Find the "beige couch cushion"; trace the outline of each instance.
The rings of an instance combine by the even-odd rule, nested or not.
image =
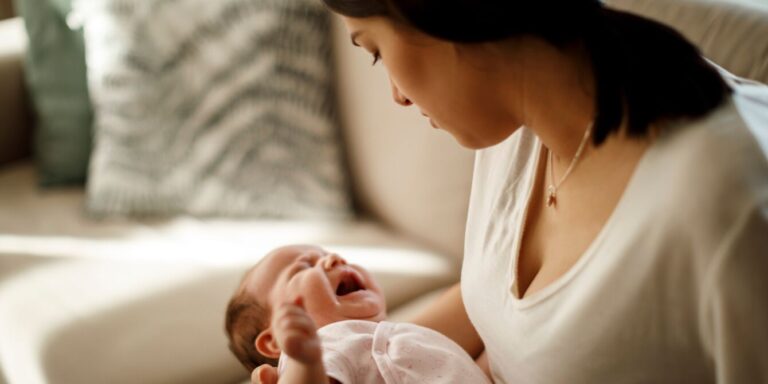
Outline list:
[[[41,191],[34,187],[34,168],[28,164],[18,164],[0,171],[0,346],[0,374],[11,383],[39,384],[52,383],[229,383],[246,376],[227,349],[222,329],[225,304],[247,266],[254,264],[269,249],[285,243],[320,243],[371,270],[385,291],[390,308],[456,280],[458,265],[445,255],[427,250],[369,221],[346,223],[201,220],[187,217],[158,221],[92,221],[82,216],[83,192],[81,188]]]
[[[113,260],[40,258],[35,265],[29,255],[10,255],[6,253],[1,258],[4,276],[0,279],[0,369],[10,383],[40,384],[53,383],[198,383],[203,384],[232,382],[247,375],[227,350],[223,329],[223,317],[225,304],[244,269],[227,266],[213,267],[196,262],[136,260]],[[369,266],[387,291],[407,284],[412,289],[426,291],[425,281],[434,280],[437,269],[429,255],[410,251],[401,253],[396,250],[373,250],[361,247],[337,248],[355,261]],[[403,262],[413,268],[403,274],[386,262]],[[15,260],[24,264],[13,273]]]

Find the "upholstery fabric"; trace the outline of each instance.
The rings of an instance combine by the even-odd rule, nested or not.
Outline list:
[[[83,183],[85,178],[91,149],[92,112],[87,90],[83,40],[81,33],[70,29],[67,25],[65,19],[70,7],[70,0],[16,0],[16,8],[23,17],[29,38],[29,48],[26,59],[26,81],[31,94],[37,121],[34,143],[34,151],[40,173],[40,185],[47,186]]]
[[[159,215],[183,213],[206,216],[332,219],[349,217],[351,211],[333,106],[328,16],[322,4],[309,0],[185,0],[172,2],[156,0],[85,0],[77,2],[74,17],[83,21],[86,42],[89,84],[95,111],[96,144],[89,176],[87,208],[94,215]]]
[[[157,220],[111,220],[103,222],[84,219],[79,209],[84,198],[81,186],[42,191],[34,187],[35,169],[28,163],[12,165],[0,173],[0,344],[0,375],[10,383],[38,384],[51,383],[162,383],[181,382],[194,384],[231,383],[248,375],[227,349],[223,328],[225,305],[246,269],[258,261],[270,248],[290,243],[320,244],[369,269],[382,287],[390,309],[457,279],[457,265],[449,259],[371,221],[329,223],[325,222],[210,219],[202,220],[186,216]]]

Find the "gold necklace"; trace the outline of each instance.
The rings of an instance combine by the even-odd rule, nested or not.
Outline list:
[[[575,167],[585,147],[592,130],[592,123],[590,123],[586,130],[577,150],[571,162],[562,178],[555,184],[550,184],[547,189],[548,194],[547,199],[547,206],[556,206],[557,200],[557,191],[558,189],[571,173]],[[553,155],[552,151],[548,148],[548,154],[550,166],[550,170],[551,182],[554,183],[555,177],[554,172]]]

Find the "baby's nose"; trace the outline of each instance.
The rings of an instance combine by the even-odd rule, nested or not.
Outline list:
[[[338,255],[334,253],[330,253],[324,257],[322,261],[322,265],[325,270],[329,270],[339,265],[345,265],[346,261]]]

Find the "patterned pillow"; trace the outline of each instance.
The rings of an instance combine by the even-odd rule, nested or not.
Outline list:
[[[94,215],[159,215],[184,213],[202,216],[236,216],[315,219],[346,218],[352,211],[343,167],[338,128],[334,118],[330,55],[329,18],[319,1],[308,0],[78,0],[73,18],[83,21],[89,86],[95,114],[95,140],[87,188],[87,209]]]

